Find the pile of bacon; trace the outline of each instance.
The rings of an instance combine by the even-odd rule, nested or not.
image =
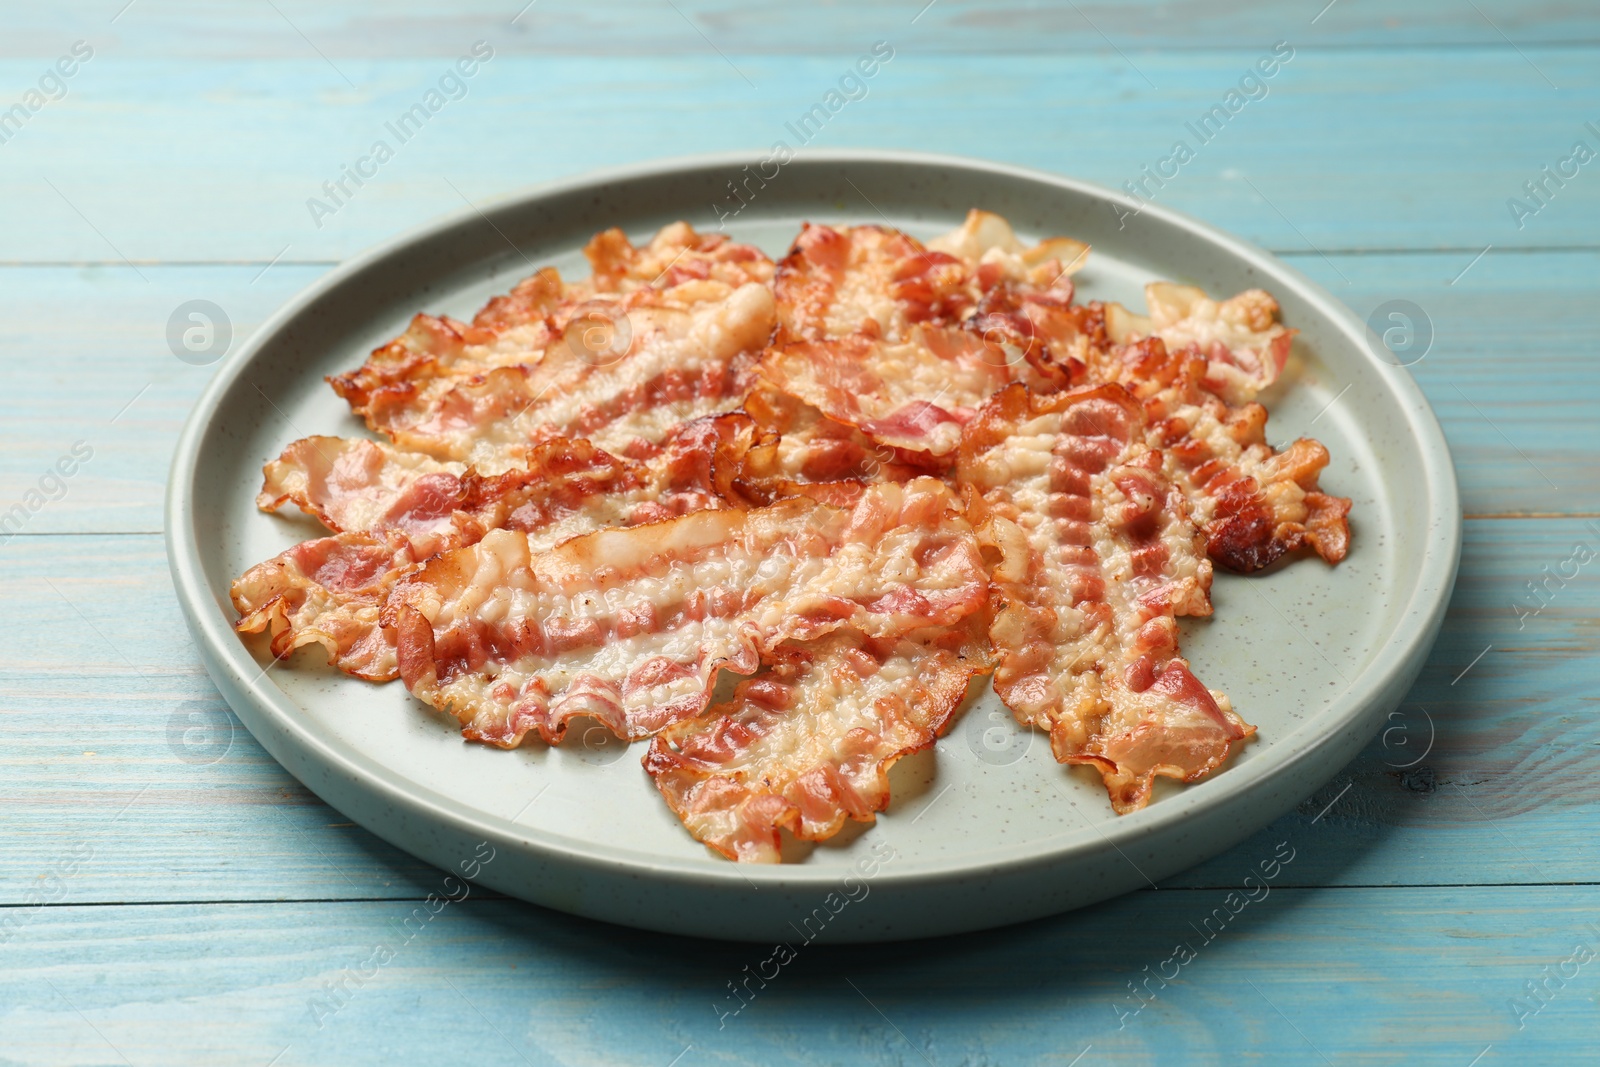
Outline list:
[[[1271,296],[1255,289],[1219,303],[1194,288],[1152,283],[1145,317],[1113,304],[1075,303],[1072,276],[1089,249],[1065,238],[1025,247],[1002,218],[974,210],[959,230],[926,244],[884,226],[806,226],[784,261],[678,222],[638,249],[613,228],[588,244],[592,278],[572,283],[546,268],[486,305],[470,324],[426,315],[332,386],[383,440],[306,437],[266,465],[262,509],[293,503],[333,531],[251,569],[232,586],[241,632],[269,632],[274,655],[319,643],[337,668],[372,682],[400,678],[415,697],[458,718],[468,739],[512,749],[529,737],[559,745],[573,717],[589,717],[627,741],[649,741],[643,766],[692,836],[734,860],[777,861],[782,831],[818,841],[887,807],[889,765],[935,742],[984,673],[1021,723],[1048,731],[1056,760],[1097,768],[1118,813],[1145,806],[1156,776],[1196,781],[1254,731],[1179,656],[1177,616],[1209,616],[1213,564],[1248,573],[1307,547],[1332,563],[1346,554],[1348,501],[1318,491],[1327,450],[1305,438],[1278,453],[1264,441],[1266,412],[1253,398],[1282,372],[1292,339]]]

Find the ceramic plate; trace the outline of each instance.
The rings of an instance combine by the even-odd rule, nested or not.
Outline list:
[[[963,159],[879,152],[810,154],[789,163],[742,207],[727,191],[753,157],[714,156],[650,164],[545,186],[485,207],[464,209],[343,265],[297,297],[227,359],[198,403],[176,450],[166,511],[169,557],[178,594],[210,674],[243,723],[278,761],[328,803],[381,837],[443,868],[528,901],[614,922],[689,935],[791,942],[888,940],[984,928],[1078,907],[1157,880],[1226,849],[1303,800],[1354,756],[1410,687],[1437,633],[1454,579],[1462,520],[1449,456],[1438,424],[1410,376],[1346,307],[1301,274],[1257,248],[1154,204],[1132,216],[1120,194],[1052,175]],[[677,218],[782,255],[802,222],[889,223],[924,239],[954,227],[974,205],[1003,214],[1026,240],[1070,234],[1095,248],[1077,280],[1082,299],[1114,299],[1141,310],[1143,283],[1166,278],[1225,295],[1257,285],[1273,292],[1299,336],[1286,374],[1267,396],[1274,443],[1314,433],[1333,453],[1322,487],[1354,499],[1352,552],[1337,568],[1310,559],[1247,579],[1218,574],[1213,619],[1187,622],[1183,650],[1207,685],[1225,690],[1259,735],[1218,772],[1191,787],[1162,783],[1147,810],[1116,817],[1094,772],[1057,765],[1044,735],[1019,729],[986,685],[934,750],[901,760],[891,773],[893,804],[870,828],[853,825],[828,844],[791,846],[793,862],[765,868],[731,864],[693,841],[668,811],[639,764],[643,749],[602,741],[505,751],[462,742],[456,728],[394,683],[380,687],[339,675],[313,650],[274,667],[262,640],[237,637],[226,591],[241,571],[318,532],[312,520],[264,515],[253,506],[263,463],[304,433],[364,434],[322,377],[354,367],[421,310],[464,318],[541,264],[586,276],[581,247],[592,233],[615,224],[637,241]]]

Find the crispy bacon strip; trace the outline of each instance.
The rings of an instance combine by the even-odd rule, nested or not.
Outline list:
[[[742,501],[737,488],[746,453],[766,438],[747,415],[736,413],[693,420],[677,426],[658,452],[645,462],[620,459],[583,440],[556,439],[530,449],[527,465],[486,477],[464,464],[443,462],[364,439],[315,437],[298,440],[265,467],[265,483],[257,505],[270,512],[292,502],[335,532],[399,531],[410,539],[417,558],[466,543],[466,535],[504,527],[529,533],[546,546],[610,525],[635,525]]]
[[[776,265],[755,246],[733,242],[722,234],[699,235],[687,222],[679,221],[662,228],[643,250],[635,248],[620,228],[611,228],[595,236],[583,250],[593,269],[592,284],[598,291],[626,293],[644,287],[669,288],[692,281],[715,280],[733,289],[748,284],[770,284]]]
[[[960,228],[928,243],[929,250],[958,256],[968,268],[974,303],[971,313],[962,320],[962,327],[980,336],[987,346],[1005,351],[1017,380],[1052,389],[1082,382],[1088,350],[1103,339],[1103,319],[1098,309],[1073,304],[1074,288],[1071,278],[1086,263],[1090,246],[1071,238],[1049,238],[1033,246],[1024,246],[1003,217],[973,208]]]
[[[444,464],[424,455],[407,453],[364,439],[314,436],[297,440],[264,467],[264,482],[256,506],[271,513],[291,502],[335,532],[393,528],[411,535],[428,535],[447,527],[460,495],[462,464]]]
[[[1047,239],[1033,246],[1026,246],[1017,237],[1007,220],[997,214],[971,208],[962,226],[927,243],[931,251],[944,252],[981,267],[992,277],[1047,286],[1064,274],[1069,275],[1081,269],[1090,251],[1089,246],[1072,238],[1059,237]],[[980,287],[988,288],[991,283],[979,280]]]
[[[1162,452],[1166,474],[1187,493],[1194,518],[1206,535],[1208,553],[1216,563],[1241,574],[1258,570],[1303,547],[1311,547],[1328,563],[1338,563],[1348,551],[1350,500],[1321,492],[1319,475],[1330,459],[1326,448],[1314,439],[1300,438],[1280,454],[1265,442],[1266,409],[1255,401],[1232,407],[1204,385],[1209,363],[1193,347],[1171,350],[1156,336],[1106,350],[1096,361],[1094,373],[1102,380],[1122,382],[1142,401],[1147,418],[1147,442]]]
[[[1106,342],[1103,306],[1073,304],[1074,286],[1065,276],[1049,287],[1025,286],[1003,280],[986,291],[962,327],[982,339],[988,348],[1000,352],[1011,370],[1013,379],[1047,391],[1085,382],[1087,366]]]
[[[558,436],[582,437],[613,453],[642,459],[653,453],[674,427],[687,420],[736,408],[748,384],[749,369],[771,332],[775,315],[771,292],[754,282],[733,290],[715,280],[689,282],[668,290],[638,289],[624,296],[607,295],[571,308],[559,341],[552,342],[536,362],[502,366],[481,375],[449,380],[436,388],[397,386],[374,394],[356,408],[372,428],[406,449],[496,472],[517,464],[529,445]]]
[[[500,367],[539,362],[548,346],[561,340],[561,331],[546,320],[566,305],[575,305],[592,296],[590,286],[565,284],[555,269],[546,267],[519,283],[509,294],[491,299],[469,325],[446,316],[416,315],[402,335],[373,351],[361,368],[327,380],[359,415],[388,395],[398,392],[408,395],[427,390],[438,392],[454,381],[482,375]]]
[[[738,490],[748,499],[765,504],[786,496],[806,495],[845,507],[853,504],[867,484],[887,481],[904,482],[923,473],[937,472],[944,464],[930,461],[927,454],[896,449],[876,441],[852,425],[833,420],[799,398],[761,382],[745,398],[742,410],[751,420],[756,437],[743,457]]]
[[[408,539],[395,531],[385,535],[343,534],[306,541],[251,569],[231,584],[231,600],[241,617],[234,627],[241,633],[270,633],[273,656],[287,659],[297,648],[318,643],[325,648],[330,664],[347,673],[371,681],[389,681],[398,674],[393,638],[379,625],[380,612],[396,579],[415,562]]]
[[[918,326],[903,343],[883,341],[862,333],[820,342],[797,342],[777,347],[764,359],[759,372],[768,383],[810,404],[834,421],[858,428],[871,439],[893,448],[941,457],[951,455],[959,445],[961,426],[984,400],[1013,379],[1005,355],[967,330]]]
[[[981,542],[997,556],[992,572],[997,613],[990,632],[997,656],[994,687],[1021,722],[1046,729],[1058,761],[1096,766],[1118,813],[1144,807],[1157,775],[1195,781],[1223,762],[1233,744],[1254,732],[1232,712],[1225,695],[1205,690],[1178,653],[1177,615],[1209,615],[1211,571],[1180,490],[1165,481],[1158,454],[1144,447],[1141,406],[1120,386],[1105,386],[1040,397],[1015,384],[986,404],[964,433],[959,471],[969,493],[969,513]]]
[[[298,440],[267,466],[260,507],[271,512],[292,501],[339,535],[302,544],[248,571],[232,587],[241,632],[272,631],[274,655],[285,657],[304,644],[323,643],[336,667],[369,680],[389,681],[398,675],[394,628],[382,626],[379,612],[396,582],[422,560],[436,553],[476,543],[491,529],[520,531],[538,551],[604,527],[647,523],[724,505],[755,431],[742,415],[686,423],[648,464],[620,460],[584,441],[551,441],[533,450],[527,465],[487,478],[457,464],[442,464],[366,440],[325,437]]]
[[[729,858],[749,862],[779,862],[781,827],[806,840],[822,840],[837,834],[847,818],[868,823],[890,803],[887,770],[901,757],[933,745],[965,698],[971,678],[987,670],[987,648],[980,629],[964,624],[876,640],[844,629],[813,643],[783,646],[771,655],[772,669],[737,686],[730,700],[712,706],[704,715],[672,725],[652,739],[644,765],[667,802],[693,836]]]
[[[1017,379],[1054,389],[1082,379],[1089,348],[1105,336],[1099,311],[1075,306],[1069,273],[1085,258],[1088,246],[1062,238],[1025,248],[1002,218],[975,210],[961,228],[925,247],[905,234],[873,225],[843,230],[809,224],[777,272],[779,342],[763,361],[760,373],[770,385],[808,403],[834,421],[855,427],[878,444],[935,458],[951,455],[959,443],[961,424],[996,390]]]
[[[949,490],[931,478],[900,485],[874,486],[849,511],[797,497],[762,509],[708,511],[633,529],[600,531],[539,553],[524,535],[498,530],[473,546],[436,556],[396,588],[388,609],[398,627],[400,674],[415,696],[456,715],[469,739],[515,748],[532,729],[550,744],[559,742],[572,716],[590,715],[624,738],[641,738],[703,710],[718,670],[752,674],[762,655],[787,640],[818,638],[846,626],[871,637],[894,637],[916,628],[957,622],[984,603],[987,582],[971,529],[951,512]]]
[[[1157,282],[1145,286],[1148,317],[1134,315],[1118,304],[1106,305],[1106,330],[1112,342],[1123,344],[1158,336],[1170,351],[1193,350],[1207,361],[1203,385],[1229,404],[1245,404],[1277,379],[1286,363],[1296,332],[1276,322],[1280,306],[1268,293],[1258,289],[1244,291],[1220,303],[1209,298],[1200,288]]]
[[[777,270],[774,286],[779,308],[780,342],[819,341],[862,333],[894,341],[905,338],[916,324],[957,326],[969,318],[985,294],[1002,283],[1049,289],[1081,267],[1089,249],[1081,243],[1060,237],[1026,248],[1003,218],[986,212],[972,211],[962,227],[925,245],[906,234],[874,224],[842,229],[807,223]]]
[[[583,337],[604,328],[618,312],[619,297],[643,289],[669,289],[688,282],[713,280],[730,290],[749,283],[770,284],[775,264],[755,247],[731,242],[722,234],[702,236],[681,221],[663,228],[644,249],[635,249],[620,230],[612,229],[595,236],[585,250],[595,271],[591,280],[566,283],[554,268],[544,267],[505,294],[491,298],[468,325],[447,316],[416,315],[405,333],[373,352],[363,367],[328,380],[360,415],[394,395],[434,397],[454,382],[481,376],[499,368],[539,364],[550,348],[567,344],[570,336],[581,346]]]
[[[779,341],[823,340],[865,332],[872,336],[900,339],[916,322],[959,322],[972,306],[966,287],[966,267],[954,255],[930,252],[912,237],[887,227],[868,225],[842,229],[807,222],[787,257],[778,264],[774,285],[779,311]]]

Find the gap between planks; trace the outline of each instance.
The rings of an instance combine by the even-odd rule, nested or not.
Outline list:
[[[1505,52],[1509,46],[1540,51],[1580,51],[1600,47],[1600,38],[1499,40],[1485,34],[1482,39],[1453,41],[1350,41],[1296,45],[1297,53],[1333,53],[1446,52]],[[917,42],[916,48],[919,55],[967,57],[1050,57],[1101,56],[1112,50],[1102,37],[1101,43],[1007,47],[946,47],[930,42]],[[495,54],[509,59],[538,59],[554,57],[601,58],[617,61],[652,61],[668,58],[658,49],[626,48],[592,49],[577,47],[518,48],[520,41]],[[1240,38],[1237,42],[1188,44],[1171,41],[1124,41],[1126,51],[1141,55],[1223,56],[1259,50],[1259,41]],[[141,51],[140,60],[202,59],[215,62],[282,63],[311,63],[303,54],[237,52],[225,54],[209,53],[200,58],[190,51]],[[849,48],[800,48],[789,50],[742,46],[726,41],[728,54],[754,60],[833,60],[849,53]],[[400,56],[333,50],[339,58],[369,63],[450,58],[454,53],[410,52]],[[691,48],[680,50],[671,55],[701,58],[720,54],[713,44],[713,50]]]

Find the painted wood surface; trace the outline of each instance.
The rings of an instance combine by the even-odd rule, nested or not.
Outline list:
[[[36,5],[8,17],[11,31],[0,46],[0,55],[26,57],[51,50],[61,37],[95,29],[139,55],[195,58],[302,57],[325,53],[331,58],[450,54],[452,39],[502,34],[508,52],[531,55],[649,56],[675,54],[838,52],[843,42],[892,31],[930,53],[1008,53],[1211,48],[1253,44],[1275,28],[1299,32],[1329,46],[1475,45],[1532,47],[1600,41],[1600,15],[1585,3],[1478,0],[1476,7],[1447,0],[1422,0],[1380,9],[1347,0],[1309,4],[1282,0],[1242,4],[1211,0],[1064,3],[1053,0],[868,0],[864,2],[742,3],[737,0],[635,0],[598,4],[575,0],[459,0],[446,10],[423,0],[407,0],[376,6],[277,0],[271,5],[236,4],[221,27],[214,6],[199,0],[139,0],[137,17],[118,15],[124,1]]]
[[[117,0],[8,9],[0,18],[0,112],[81,39],[95,54],[0,150],[0,512],[21,499],[79,441],[94,453],[0,550],[7,637],[0,663],[0,1064],[407,1062],[690,1064],[1569,1063],[1592,1057],[1600,974],[1573,949],[1600,946],[1594,835],[1600,824],[1600,723],[1592,681],[1600,646],[1598,562],[1532,592],[1582,544],[1600,549],[1600,311],[1600,162],[1582,168],[1517,228],[1505,202],[1600,122],[1600,14],[1591,4],[1421,1],[1386,10],[1352,2],[1052,4],[1026,0],[750,5],[721,0],[351,5],[344,2],[217,5]],[[1042,167],[1115,186],[1137,177],[1276,40],[1292,42],[1296,56],[1157,197],[1277,250],[1365,315],[1386,299],[1415,301],[1436,333],[1429,356],[1412,368],[1450,437],[1468,513],[1462,576],[1438,648],[1389,727],[1320,794],[1243,845],[1162,885],[1077,914],[986,934],[879,949],[807,949],[736,1015],[728,987],[767,953],[623,931],[479,893],[405,925],[443,876],[348,823],[281,770],[232,719],[199,666],[167,579],[158,508],[172,441],[211,370],[175,360],[164,337],[172,309],[195,297],[222,305],[238,338],[340,258],[462,204],[546,180],[656,156],[766,146],[875,40],[892,41],[896,57],[813,143],[953,151]],[[304,202],[480,38],[496,55],[379,177],[318,229]],[[1228,893],[1284,843],[1294,851],[1267,898],[1231,912]],[[1196,956],[1165,981],[1176,945],[1186,938]]]
[[[1568,962],[1600,950],[1592,889],[1585,887],[1296,890],[1253,883],[1254,903],[1220,889],[1142,891],[1082,912],[984,934],[882,947],[798,947],[786,967],[763,966],[773,947],[706,943],[626,931],[504,901],[465,899],[429,910],[410,901],[50,909],[17,935],[0,983],[10,1062],[317,1064],[459,1063],[663,1067],[670,1064],[1067,1065],[1263,1064],[1272,1067],[1350,1063],[1384,1065],[1553,1064],[1590,1062],[1597,962]],[[1309,857],[1312,845],[1287,838],[1245,868],[1282,854],[1284,874]],[[1535,1002],[1526,986],[1544,981],[1549,992]]]
[[[1,149],[0,194],[9,208],[0,261],[328,260],[342,258],[437,215],[538,182],[645,159],[722,149],[765,153],[791,123],[819,103],[877,38],[843,39],[831,56],[677,55],[656,59],[496,55],[403,145],[385,127],[432,90],[476,38],[463,33],[445,57],[345,60],[344,76],[320,59],[153,60],[105,46],[73,76],[66,97],[46,105]],[[959,153],[1048,169],[1121,188],[1187,140],[1195,154],[1155,196],[1277,251],[1449,248],[1465,254],[1449,277],[1489,243],[1506,248],[1600,247],[1600,161],[1581,168],[1520,229],[1505,203],[1582,138],[1600,149],[1600,70],[1585,47],[1538,49],[1537,62],[1558,90],[1510,48],[1302,49],[1204,146],[1185,127],[1221,101],[1283,35],[1264,27],[1256,44],[1218,50],[1048,56],[951,56],[903,48],[810,142],[811,147],[895,147]],[[395,155],[331,217],[314,218],[306,203],[386,136]],[[56,56],[0,62],[0,80],[21,94]]]

